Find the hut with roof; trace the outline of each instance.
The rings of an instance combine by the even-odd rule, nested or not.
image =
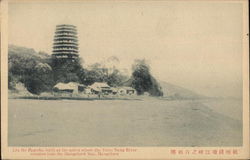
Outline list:
[[[131,87],[123,86],[125,87],[119,87],[117,91],[117,94],[122,95],[136,95],[137,93],[135,89]]]
[[[53,91],[56,93],[62,93],[66,94],[68,93],[73,94],[77,94],[83,92],[86,87],[85,85],[74,82],[64,83],[59,82],[61,83],[57,83],[53,88]]]
[[[112,89],[107,83],[103,82],[97,82],[93,83],[93,84],[88,87],[90,87],[92,92],[95,94],[103,94],[107,95],[112,93]]]

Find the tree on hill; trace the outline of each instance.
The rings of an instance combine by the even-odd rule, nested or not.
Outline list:
[[[81,83],[86,85],[90,85],[94,83],[95,82],[103,82],[103,78],[104,78],[102,73],[96,70],[89,70],[85,69],[87,70],[82,70],[80,74],[78,75]]]
[[[163,92],[162,92],[160,87],[155,78],[151,75],[149,66],[144,59],[142,60],[135,60],[135,62],[132,68],[133,70],[132,76],[131,79],[131,86],[136,89],[138,94],[141,95],[145,93],[143,92],[148,92],[150,95],[155,96],[163,96]]]
[[[125,79],[127,79],[127,76],[123,74],[114,66],[112,66],[112,70],[109,66],[103,65],[100,63],[95,63],[91,65],[86,69],[84,69],[80,72],[82,73],[78,75],[81,82],[82,83],[86,85],[90,85],[94,83],[95,82],[105,82],[109,85],[113,87],[121,85],[121,82]]]
[[[112,73],[108,75],[107,82],[107,84],[111,86],[111,87],[115,87],[120,86],[123,80],[128,78],[127,77],[127,76],[121,73],[118,69],[114,69]]]
[[[19,82],[23,83],[29,92],[33,93],[34,94],[38,94],[44,91],[48,91],[53,83],[51,76],[52,76],[51,69],[50,65],[47,63],[45,63],[49,61],[49,55],[44,52],[37,53],[34,49],[33,49],[22,47],[11,45],[9,45],[8,52],[8,85],[9,89],[15,89],[15,84]]]
[[[53,59],[51,60],[51,64],[53,72],[54,77],[53,77],[55,82],[57,83],[60,82],[66,83],[71,82],[78,82],[80,81],[78,75],[79,74],[80,74],[82,67],[81,63],[81,59],[79,58],[73,61],[68,59]]]
[[[25,79],[24,84],[28,91],[35,94],[39,94],[43,92],[50,91],[51,91],[52,87],[53,87],[54,83],[52,76],[52,70],[50,66],[48,64],[44,63],[38,63],[35,67],[33,72],[29,74],[31,75]]]

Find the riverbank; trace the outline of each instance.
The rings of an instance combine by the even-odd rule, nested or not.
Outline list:
[[[27,99],[46,100],[64,100],[62,99],[71,100],[90,100],[88,101],[95,100],[139,100],[150,99],[169,100],[196,100],[209,99],[205,97],[201,98],[195,98],[181,97],[177,97],[169,96],[171,97],[163,96],[165,97],[158,96],[160,97],[145,95],[106,95],[88,94],[68,94],[58,95],[50,93],[46,93],[39,95],[35,95],[30,93],[26,94],[24,94],[9,92],[8,97],[10,99]]]
[[[9,99],[25,99],[42,100],[90,100],[88,101],[95,100],[141,100],[143,99],[132,97],[99,97],[101,98],[95,97],[73,97],[67,96],[69,97],[64,96],[58,97],[54,96],[56,97],[37,96],[22,96],[18,97],[12,97]]]

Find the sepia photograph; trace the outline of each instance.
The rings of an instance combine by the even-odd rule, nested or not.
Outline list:
[[[248,22],[248,2],[244,0],[226,1],[222,0],[210,1],[180,1],[160,0],[156,1],[136,0],[108,0],[102,1],[96,0],[90,1],[84,0],[62,1],[50,0],[38,1],[28,0],[14,1],[1,1],[5,9],[1,13],[6,20],[1,22],[1,30],[6,29],[1,38],[1,70],[1,99],[4,128],[4,144],[6,155],[11,155],[18,160],[26,156],[30,159],[40,159],[46,156],[52,159],[56,157],[67,158],[148,158],[157,158],[160,154],[163,158],[183,156],[209,156],[216,158],[239,156],[245,158],[249,157],[249,118],[248,71]],[[149,149],[145,154],[143,149]]]

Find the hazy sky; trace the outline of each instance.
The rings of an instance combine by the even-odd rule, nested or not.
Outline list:
[[[32,3],[9,3],[9,43],[22,46],[33,48],[37,51],[43,51],[51,53],[54,33],[56,25],[63,23],[76,25],[78,32],[80,56],[84,59],[85,63],[88,64],[101,61],[106,58],[112,56],[119,57],[121,66],[130,69],[134,59],[139,58],[144,58],[150,61],[152,73],[157,79],[179,85],[203,94],[213,96],[238,96],[241,94],[242,80],[242,5],[238,3],[195,2],[147,1],[136,1],[132,2],[124,1],[93,1],[71,2],[71,3],[55,1],[38,3],[33,1]]]

